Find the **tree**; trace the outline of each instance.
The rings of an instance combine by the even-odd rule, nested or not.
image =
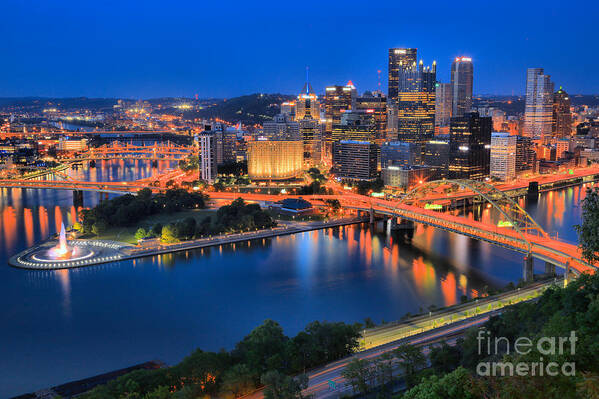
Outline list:
[[[168,224],[162,228],[161,235],[161,240],[166,243],[174,243],[179,241],[178,236],[178,232],[175,224],[170,223]]]
[[[466,369],[460,367],[454,371],[440,378],[435,375],[424,379],[422,382],[411,389],[402,397],[405,399],[472,399],[492,396],[483,396],[478,387],[475,380]],[[524,398],[529,396],[520,396]]]
[[[579,244],[583,256],[588,262],[593,263],[599,261],[599,189],[588,188],[586,196],[582,202],[582,225],[576,225],[575,228],[578,234]]]
[[[99,220],[94,223],[93,224],[91,228],[93,234],[98,235],[99,235],[106,231],[107,227],[106,223],[103,220]]]
[[[225,394],[231,395],[236,398],[251,393],[255,388],[255,382],[254,384],[255,377],[250,370],[245,364],[236,364],[227,370],[224,374],[222,380],[221,392]]]
[[[271,370],[262,375],[261,379],[261,383],[266,386],[264,393],[264,399],[299,399],[303,398],[302,394],[302,390],[306,389],[308,385],[308,377],[305,375],[301,375],[295,378],[283,374],[275,370]]]
[[[414,382],[412,380],[417,370],[423,368],[426,364],[426,358],[420,349],[411,345],[405,344],[400,346],[393,351],[393,355],[400,361],[400,365],[404,372],[406,377],[406,381],[409,386]]]
[[[136,240],[140,240],[145,238],[149,236],[149,234],[147,230],[142,227],[140,227],[136,232],[134,236]]]
[[[211,352],[207,352],[197,349],[174,368],[174,372],[179,378],[183,386],[190,386],[196,395],[205,394],[213,394],[217,392],[219,379],[222,375],[229,365],[230,358],[228,353],[224,352],[217,353]]]
[[[431,349],[429,357],[431,365],[437,373],[447,373],[451,371],[456,368],[459,364],[461,357],[460,351],[457,346],[449,346],[446,342],[442,342],[440,346],[436,346]]]
[[[257,375],[261,375],[267,370],[282,370],[284,366],[283,354],[288,338],[284,335],[282,327],[277,323],[272,320],[267,319],[240,342],[236,345],[234,356],[239,358],[241,362],[247,365],[251,371]]]
[[[354,394],[364,395],[369,391],[373,376],[373,372],[371,364],[368,360],[356,358],[354,358],[345,368],[342,372],[342,376],[349,382],[352,387]]]

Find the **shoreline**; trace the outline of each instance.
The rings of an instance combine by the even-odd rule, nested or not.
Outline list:
[[[79,261],[69,261],[62,264],[52,263],[52,266],[42,263],[35,263],[27,261],[23,258],[42,248],[54,240],[45,241],[33,246],[10,257],[8,263],[11,267],[30,270],[58,270],[85,267],[134,259],[209,247],[288,235],[323,229],[367,222],[369,218],[358,217],[339,219],[327,222],[296,222],[290,226],[278,227],[254,232],[229,234],[171,244],[162,244],[156,248],[150,248],[146,249],[134,247],[124,242],[109,242],[113,244],[121,244],[120,253],[113,256],[106,256],[99,258],[92,258],[83,263]],[[90,242],[102,242],[102,240],[92,240],[80,240],[79,243]]]

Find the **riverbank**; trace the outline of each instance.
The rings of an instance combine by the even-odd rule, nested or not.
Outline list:
[[[96,252],[93,256],[83,260],[76,260],[50,263],[36,261],[35,252],[44,251],[57,243],[53,241],[48,241],[30,248],[15,255],[8,260],[8,264],[18,268],[40,270],[55,270],[76,268],[157,255],[222,245],[293,234],[365,222],[368,218],[356,217],[338,219],[320,222],[299,222],[285,223],[280,226],[258,231],[219,235],[211,237],[181,242],[173,244],[160,244],[154,247],[144,248],[132,247],[129,243],[103,240],[70,240],[68,245],[74,245],[109,248],[115,252],[108,255],[102,252]]]

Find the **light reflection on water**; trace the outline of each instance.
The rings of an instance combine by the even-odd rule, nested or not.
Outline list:
[[[407,312],[426,311],[430,305],[445,306],[457,303],[463,295],[477,295],[487,287],[499,287],[521,276],[521,255],[461,236],[419,226],[410,245],[399,235],[386,236],[384,227],[351,226],[153,257],[66,271],[24,271],[5,266],[9,256],[53,234],[62,221],[70,225],[77,217],[70,191],[0,189],[0,263],[0,288],[5,306],[0,314],[0,341],[11,344],[3,347],[0,368],[0,397],[5,397],[157,358],[170,363],[176,362],[196,347],[212,350],[231,346],[265,318],[278,320],[291,335],[313,320],[358,321],[370,316],[375,321],[398,319]],[[570,241],[577,240],[572,225],[580,221],[579,201],[584,197],[584,188],[574,187],[542,195],[537,204],[527,204],[524,199],[519,200],[548,232]],[[153,174],[149,163],[110,161],[91,169],[85,167],[71,172],[74,178],[96,180],[143,178]],[[492,221],[496,216],[490,210],[468,210],[468,216]],[[84,206],[94,206],[99,198],[98,193],[84,193]]]

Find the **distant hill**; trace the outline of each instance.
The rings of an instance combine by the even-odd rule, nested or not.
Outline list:
[[[5,109],[16,108],[25,109],[34,112],[38,112],[46,108],[52,108],[54,107],[69,111],[85,108],[94,111],[105,111],[112,110],[113,105],[117,104],[117,99],[111,98],[90,98],[84,97],[62,98],[27,97],[6,97],[0,99],[0,109]]]
[[[200,110],[188,111],[183,114],[187,118],[219,118],[234,123],[241,121],[244,124],[250,125],[255,124],[261,124],[265,121],[271,120],[274,116],[280,112],[280,103],[291,100],[296,96],[279,94],[252,94],[218,101],[213,105]]]

